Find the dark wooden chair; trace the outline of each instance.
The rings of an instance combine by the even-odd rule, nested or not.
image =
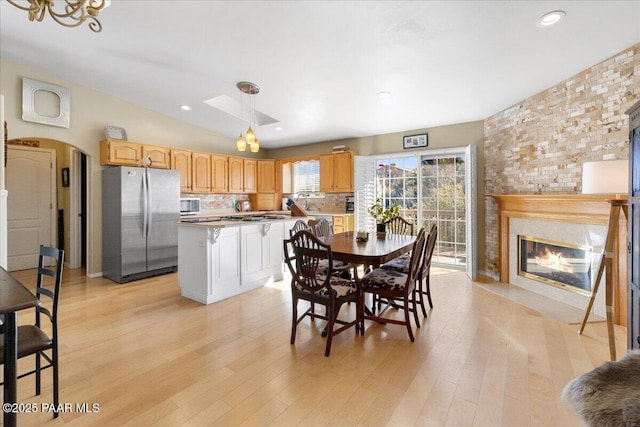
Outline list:
[[[415,291],[419,303],[424,317],[427,317],[427,314],[424,302],[424,297],[426,294],[431,309],[433,305],[430,293],[430,270],[432,257],[437,237],[437,226],[433,224],[425,241],[425,247],[420,265],[420,269],[416,279],[417,283]],[[380,268],[398,271],[404,273],[408,273],[409,263],[409,258],[399,257],[382,265]],[[421,326],[416,318],[416,320],[418,327]]]
[[[334,233],[333,225],[325,218],[320,218],[317,223],[314,224],[314,232],[315,236],[320,237],[332,236]]]
[[[354,280],[346,279],[334,274],[333,257],[330,246],[324,244],[310,232],[304,230],[297,233],[289,239],[284,241],[285,261],[292,275],[291,287],[292,295],[292,316],[291,345],[295,344],[297,326],[306,316],[327,320],[326,332],[327,342],[325,350],[325,356],[330,356],[332,337],[355,325],[357,335],[361,321],[362,305],[361,291],[357,277],[354,271]],[[297,305],[300,299],[326,306],[326,315],[315,314],[310,308],[298,317]],[[346,321],[337,318],[342,305],[350,302],[356,302],[356,320]],[[329,260],[326,269],[320,266],[322,260]],[[293,256],[287,251],[289,246],[293,248]],[[342,268],[346,269],[356,268],[350,264]],[[335,328],[336,323],[341,326]]]
[[[64,255],[64,251],[50,247],[40,246],[37,274],[36,297],[41,301],[42,305],[35,308],[35,324],[19,326],[17,330],[17,357],[21,358],[31,355],[35,355],[35,369],[19,375],[18,379],[35,373],[35,394],[40,396],[41,388],[41,371],[48,368],[52,368],[53,374],[53,403],[57,409],[59,405],[58,381],[58,342],[57,321],[58,303],[62,277]],[[4,337],[0,335],[0,362],[4,365]],[[49,319],[50,327],[45,327],[42,321],[43,316]],[[50,258],[53,265],[50,269],[44,266]],[[50,301],[46,305],[42,297],[47,297]],[[52,417],[56,418],[60,415],[56,411]],[[46,364],[42,366],[41,359],[45,360]],[[44,329],[50,330],[50,336]]]
[[[295,222],[293,226],[290,230],[290,237],[294,235],[301,230],[312,231],[312,227],[303,220],[301,219],[300,219]]]
[[[385,231],[394,234],[414,235],[414,224],[399,216],[398,216],[385,222]]]
[[[405,325],[411,341],[415,341],[410,320],[410,313],[413,313],[414,318],[418,324],[416,295],[416,279],[420,270],[420,264],[425,247],[425,229],[421,228],[412,248],[408,269],[406,273],[390,269],[377,268],[368,273],[360,280],[363,292],[372,294],[374,303],[378,301],[386,301],[387,305],[376,313],[363,314],[363,319],[375,321],[379,323],[388,323]],[[391,308],[396,308],[404,311],[404,321],[383,316],[385,312]]]

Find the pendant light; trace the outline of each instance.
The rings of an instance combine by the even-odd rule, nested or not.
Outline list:
[[[255,99],[250,100],[249,123],[249,127],[246,132],[244,139],[241,133],[237,141],[237,147],[239,151],[243,151],[246,149],[246,145],[248,144],[251,152],[259,152],[259,143],[252,128],[252,123],[255,112]],[[242,93],[250,95],[255,95],[259,92],[259,88],[256,84],[249,82],[238,82],[237,87]],[[242,100],[242,94],[241,96],[241,102]],[[251,101],[253,101],[253,107]]]

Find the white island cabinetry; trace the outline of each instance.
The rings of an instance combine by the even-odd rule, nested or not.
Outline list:
[[[265,284],[263,279],[272,277],[275,282],[283,279],[283,267],[282,269],[283,254],[284,222],[268,222],[255,225],[240,227],[241,245],[241,271],[243,286],[253,289]]]
[[[283,239],[289,236],[289,231],[295,222],[291,220],[278,220],[255,223],[219,226],[215,223],[205,224],[180,224],[178,228],[178,276],[182,296],[204,304],[208,304],[252,290],[274,281],[282,280],[284,268],[283,257]]]

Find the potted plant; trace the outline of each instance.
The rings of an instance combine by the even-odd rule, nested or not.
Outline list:
[[[397,202],[393,202],[388,208],[385,208],[383,204],[381,199],[378,198],[375,204],[368,209],[368,213],[375,218],[378,232],[385,232],[385,223],[391,219],[399,216],[399,211],[400,207]]]

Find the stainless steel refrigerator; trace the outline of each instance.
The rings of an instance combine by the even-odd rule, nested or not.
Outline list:
[[[178,171],[137,167],[104,166],[102,174],[102,266],[103,276],[119,283],[123,283],[177,270],[177,223],[179,219],[180,179]]]

